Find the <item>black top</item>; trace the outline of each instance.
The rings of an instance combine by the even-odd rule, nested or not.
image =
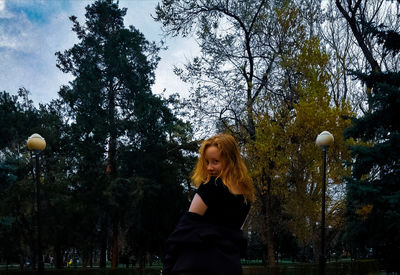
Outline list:
[[[208,183],[202,183],[197,190],[197,193],[208,207],[204,215],[204,219],[205,221],[213,224],[225,226],[235,229],[240,229],[245,220],[250,208],[250,202],[245,203],[244,196],[240,194],[232,194],[226,185],[222,182],[221,178],[212,177]]]

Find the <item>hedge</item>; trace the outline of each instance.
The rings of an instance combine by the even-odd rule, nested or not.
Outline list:
[[[120,268],[114,269],[108,268],[104,269],[96,268],[66,268],[57,270],[55,269],[46,269],[43,275],[160,275],[160,268],[155,267],[153,268],[146,268],[142,274],[138,268]],[[262,266],[243,266],[244,275],[318,275],[318,265],[314,264],[306,264],[296,263],[298,264],[286,265],[278,265],[274,268],[266,268]],[[347,275],[370,274],[378,274],[379,270],[379,263],[375,260],[362,260],[358,261],[329,263],[326,266],[326,275]],[[24,270],[5,270],[0,271],[0,275],[36,275],[38,271]]]
[[[278,265],[274,268],[267,268],[260,266],[243,266],[244,275],[318,275],[319,268],[317,264],[306,264],[298,263],[300,264],[284,265]],[[363,260],[359,261],[327,263],[325,275],[348,275],[371,274],[377,274],[379,271],[379,262],[375,260]]]

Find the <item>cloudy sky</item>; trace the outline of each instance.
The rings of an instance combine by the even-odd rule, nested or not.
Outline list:
[[[61,85],[66,84],[73,78],[69,75],[62,73],[56,66],[55,52],[71,48],[73,44],[78,42],[75,33],[71,31],[72,24],[68,17],[72,15],[77,16],[80,22],[84,22],[85,7],[95,1],[92,0],[0,0],[0,90],[15,94],[20,87],[24,87],[30,91],[34,103],[46,103],[57,97],[57,93]],[[160,53],[161,60],[156,71],[156,82],[153,87],[153,93],[160,93],[165,89],[167,94],[178,92],[184,94],[188,87],[176,77],[172,71],[174,65],[182,65],[187,59],[197,55],[199,51],[193,39],[167,38],[168,49]],[[154,12],[154,8],[159,0],[119,0],[119,6],[129,8],[125,17],[125,26],[132,25],[141,31],[148,40],[159,42],[163,36],[160,23],[154,21],[151,16]]]

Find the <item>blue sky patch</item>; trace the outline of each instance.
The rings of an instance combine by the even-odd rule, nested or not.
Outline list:
[[[74,2],[63,0],[23,0],[15,1],[5,0],[5,9],[12,13],[17,15],[22,13],[26,15],[29,21],[33,23],[44,24],[48,23],[52,16],[56,15],[61,11],[70,9],[73,3]]]

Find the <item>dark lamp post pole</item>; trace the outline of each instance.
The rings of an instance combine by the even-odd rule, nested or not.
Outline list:
[[[333,135],[328,132],[329,131],[324,131],[318,135],[316,140],[316,144],[322,148],[322,155],[323,159],[322,168],[322,178],[321,201],[321,237],[319,261],[319,275],[325,275],[325,205],[326,183],[326,159],[327,147],[331,145],[334,140]]]
[[[41,212],[40,201],[40,162],[39,153],[46,148],[46,143],[44,138],[37,134],[34,134],[28,138],[27,145],[28,149],[34,152],[36,164],[36,169],[35,167],[36,174],[35,179],[36,177],[36,197],[37,211],[36,215],[37,223],[37,243],[38,265],[38,275],[44,275],[44,265],[41,244],[41,222],[40,216]]]

